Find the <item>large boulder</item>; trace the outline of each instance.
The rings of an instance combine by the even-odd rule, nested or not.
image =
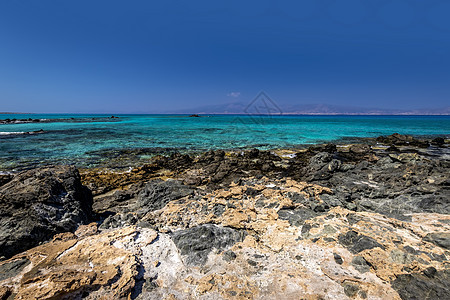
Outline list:
[[[54,234],[74,230],[81,224],[86,223],[91,219],[92,195],[88,188],[81,184],[80,176],[76,168],[68,166],[55,166],[29,170],[16,175],[12,180],[0,187],[0,256],[10,257],[14,255],[37,245],[41,242],[50,239]]]

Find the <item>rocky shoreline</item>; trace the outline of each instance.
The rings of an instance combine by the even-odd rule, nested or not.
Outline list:
[[[27,118],[23,119],[12,118],[0,119],[0,125],[15,124],[41,123],[46,123],[67,122],[71,123],[92,122],[111,122],[120,117],[112,116],[110,117],[97,117],[65,118]]]
[[[243,151],[211,151],[195,155],[177,153],[150,158],[147,164],[122,172],[100,169],[78,169],[68,166],[51,166],[0,176],[0,299],[318,299],[450,299],[450,142],[444,138],[426,139],[394,134],[374,139],[361,139],[361,143],[344,145],[316,145],[303,149],[264,151],[255,149]]]

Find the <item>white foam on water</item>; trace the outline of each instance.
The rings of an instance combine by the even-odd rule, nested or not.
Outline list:
[[[30,132],[0,132],[0,135],[16,135],[23,134],[27,134]]]

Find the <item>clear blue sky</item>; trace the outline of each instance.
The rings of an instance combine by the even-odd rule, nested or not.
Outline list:
[[[378,0],[238,1],[118,1],[2,0],[0,4],[0,111],[49,112],[145,112],[149,113],[235,101],[249,102],[259,91],[264,90],[279,103],[327,103],[337,105],[390,108],[432,108],[450,106],[450,0]]]

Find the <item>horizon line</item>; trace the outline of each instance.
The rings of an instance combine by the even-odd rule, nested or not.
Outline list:
[[[265,114],[243,113],[230,113],[224,112],[220,113],[216,112],[212,113],[206,113],[202,112],[196,113],[151,113],[147,112],[143,113],[133,112],[125,113],[127,112],[118,112],[114,113],[110,112],[0,112],[0,115],[30,115],[45,114],[54,115],[58,114],[75,115],[82,115],[86,114],[99,115],[163,115],[184,115],[188,116],[195,115],[203,116],[214,115],[228,115],[251,116],[450,116],[450,113],[429,113],[425,114],[409,113],[408,112],[402,113],[283,113]]]

